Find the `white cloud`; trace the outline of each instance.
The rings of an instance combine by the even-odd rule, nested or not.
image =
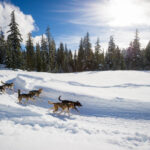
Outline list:
[[[99,36],[102,41],[101,45],[106,49],[108,44],[107,44],[109,40],[109,36],[112,35],[114,36],[116,44],[120,46],[121,48],[125,48],[128,47],[129,43],[134,39],[135,31],[136,28],[139,29],[140,33],[139,35],[141,40],[140,40],[142,49],[144,47],[145,47],[150,39],[150,18],[149,20],[150,12],[150,0],[92,0],[84,1],[80,2],[79,0],[75,0],[75,3],[73,0],[72,4],[72,8],[71,9],[73,13],[76,13],[68,22],[75,24],[82,25],[82,27],[87,27],[88,31],[94,35],[95,36]]]
[[[80,16],[76,18],[70,20],[70,22],[78,24],[90,25],[97,26],[101,26],[120,27],[124,27],[145,26],[150,26],[150,22],[149,18],[150,14],[150,1],[146,0],[93,0],[95,1],[83,2],[79,4],[82,6],[75,6],[79,8],[72,10],[75,11],[80,12]]]
[[[19,28],[21,35],[22,33],[23,43],[24,44],[27,38],[27,34],[30,32],[31,32],[37,29],[36,24],[35,26],[35,22],[31,15],[27,15],[22,12],[19,8],[20,7],[17,7],[12,4],[4,2],[0,2],[0,26],[3,30],[7,37],[7,32],[9,29],[8,24],[9,26],[10,20],[10,15],[13,10],[15,10],[16,21],[19,25]]]

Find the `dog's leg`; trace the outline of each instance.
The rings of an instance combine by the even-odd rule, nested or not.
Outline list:
[[[78,109],[75,107],[73,108],[80,114]]]
[[[54,109],[53,113],[57,112],[58,110],[58,106],[54,105]]]
[[[70,117],[70,114],[69,107],[66,108],[66,114],[67,112]]]
[[[68,116],[70,116],[70,112],[69,109],[67,110]]]

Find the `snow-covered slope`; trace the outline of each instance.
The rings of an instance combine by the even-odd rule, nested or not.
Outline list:
[[[6,94],[0,94],[0,150],[30,150],[34,149],[39,150],[59,149],[70,150],[82,149],[91,150],[91,149],[98,150],[127,150],[131,149],[138,150],[150,150],[150,72],[138,71],[115,71],[93,72],[74,73],[62,74],[39,73],[35,72],[27,72],[19,70],[15,71],[8,70],[4,70],[0,70],[0,79],[4,82],[14,82],[15,86],[14,91],[7,90]],[[58,96],[61,95],[63,99],[77,100],[82,103],[83,107],[79,108],[80,114],[74,111],[71,112],[71,116],[64,114],[54,114],[47,109],[53,106],[48,104],[48,99],[54,102],[58,102]],[[17,94],[17,90],[21,88],[21,92],[27,92],[32,89],[38,89],[43,87],[43,92],[39,98],[36,98],[36,102],[29,101],[27,104],[18,104]]]

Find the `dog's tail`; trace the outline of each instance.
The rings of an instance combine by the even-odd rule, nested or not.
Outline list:
[[[48,104],[55,104],[53,102],[49,101],[48,100]]]
[[[62,100],[61,100],[61,96],[59,96],[58,99],[60,101],[64,101]]]

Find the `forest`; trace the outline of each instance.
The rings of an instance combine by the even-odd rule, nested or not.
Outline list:
[[[101,47],[100,40],[98,37],[93,49],[90,41],[90,37],[88,31],[85,36],[80,40],[79,47],[76,51],[71,51],[73,50],[67,48],[67,44],[61,43],[56,49],[56,44],[54,39],[51,35],[50,30],[48,26],[45,32],[46,36],[42,36],[40,43],[33,44],[32,34],[30,33],[28,34],[28,38],[25,45],[25,48],[22,48],[22,37],[18,27],[19,26],[16,21],[15,17],[15,13],[13,10],[11,14],[11,19],[10,21],[8,35],[6,39],[2,28],[0,34],[0,64],[5,64],[8,68],[42,72],[62,73],[71,72],[91,71],[110,70],[150,70],[150,41],[145,48],[141,49],[140,43],[140,39],[138,33],[138,29],[136,29],[135,34],[134,40],[130,42],[130,45],[125,49],[120,49],[115,43],[113,36],[110,36],[110,39],[108,43],[108,48],[105,52]]]

